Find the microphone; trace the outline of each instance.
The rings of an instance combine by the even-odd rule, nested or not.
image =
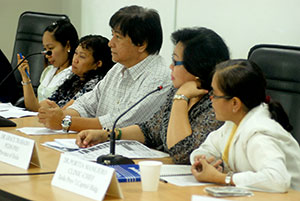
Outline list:
[[[52,55],[52,51],[49,50],[49,51],[44,50],[39,53],[35,53],[38,54],[42,54],[50,56]],[[29,56],[29,55],[28,54],[28,56]]]
[[[23,59],[21,61],[10,73],[8,73],[6,77],[1,81],[0,86],[4,83],[13,72],[15,72],[16,69],[28,58],[34,55],[43,54],[50,56],[52,55],[52,51],[48,51],[44,50],[43,51],[35,53],[30,54],[28,55]]]
[[[115,127],[119,119],[125,115],[128,112],[142,101],[147,97],[153,93],[154,93],[163,89],[163,88],[164,87],[160,86],[156,89],[152,91],[147,94],[133,105],[120,115],[115,121],[113,125],[112,131],[110,135],[110,154],[106,155],[102,155],[97,158],[97,163],[99,163],[105,165],[109,165],[128,164],[134,164],[134,162],[130,159],[126,157],[124,157],[120,155],[115,155]]]

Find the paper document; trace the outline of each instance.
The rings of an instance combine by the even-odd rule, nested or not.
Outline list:
[[[15,109],[24,110],[25,108],[18,107],[14,106],[10,103],[0,103],[0,111],[5,111],[11,109]]]
[[[14,106],[10,103],[0,103],[0,116],[2,116],[6,118],[18,118],[28,116],[35,116],[39,113],[36,112],[26,111],[25,108],[16,107]]]
[[[24,133],[28,135],[43,135],[60,134],[66,134],[68,133],[64,133],[63,130],[57,130],[49,129],[45,127],[25,127],[16,129],[17,130]],[[73,131],[69,131],[68,134],[73,134],[78,132]]]
[[[226,199],[223,199],[211,197],[196,195],[192,195],[192,197],[191,201],[230,201]]]
[[[197,186],[206,185],[209,183],[202,183],[196,180],[194,176],[192,175],[191,170],[191,165],[166,165],[164,164],[161,168],[160,179],[165,182],[168,183],[170,183],[179,186]]]
[[[191,170],[191,165],[185,165],[163,164],[161,168],[160,175],[161,177],[168,176],[183,176],[192,175]]]
[[[193,175],[188,175],[186,176],[169,176],[161,177],[161,180],[167,183],[170,183],[174,185],[181,186],[198,186],[207,185],[211,183],[204,183],[197,181]]]
[[[75,144],[76,139],[56,139],[53,141],[51,141],[43,143],[42,145],[56,150],[59,151],[64,152],[75,151],[80,149],[76,143]]]
[[[140,158],[160,158],[167,157],[170,155],[169,154],[151,149],[140,143],[136,141],[128,140],[117,140],[116,143],[116,147],[115,151],[116,155],[121,155],[125,157],[137,159]],[[98,156],[103,155],[105,155],[110,153],[110,142],[106,142],[94,146],[89,148],[87,148],[72,152],[67,153],[71,154],[81,158],[85,160],[94,161],[96,161]]]

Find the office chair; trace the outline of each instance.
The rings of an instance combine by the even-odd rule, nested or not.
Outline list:
[[[267,95],[270,95],[272,99],[280,102],[283,106],[286,112],[293,127],[292,134],[300,145],[300,47],[277,45],[260,44],[255,46],[251,48],[248,54],[248,59],[256,63],[263,71],[265,75],[267,82]]]
[[[42,39],[43,33],[46,27],[52,23],[59,20],[64,19],[69,19],[68,16],[61,14],[54,14],[26,11],[20,15],[18,23],[17,31],[15,41],[11,62],[12,68],[16,67],[17,63],[17,53],[21,53],[25,56],[34,53],[40,52],[43,50]],[[30,66],[30,76],[32,83],[33,88],[36,94],[39,84],[40,76],[46,64],[45,59],[43,55],[38,55],[27,58]],[[14,104],[17,106],[24,106],[23,98],[23,92],[21,82],[22,79],[20,74],[17,69],[14,74],[17,84],[17,91],[19,99]]]

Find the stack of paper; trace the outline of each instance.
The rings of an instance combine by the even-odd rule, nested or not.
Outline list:
[[[76,151],[80,149],[76,144],[75,141],[77,139],[55,139],[55,141],[46,142],[41,145],[43,145],[47,147],[55,149],[55,150],[63,152]]]
[[[143,144],[137,141],[129,140],[118,140],[117,139],[115,148],[116,147],[115,151],[116,155],[121,155],[125,157],[134,159],[143,158],[160,158],[167,157],[170,155],[169,154],[151,149],[146,146]],[[105,155],[110,153],[110,142],[104,142],[106,143],[101,143],[91,147],[72,152],[69,153],[71,154],[81,158],[85,160],[94,161],[96,161],[99,156],[101,155]]]
[[[44,135],[65,134],[67,134],[62,131],[64,130],[57,130],[49,129],[45,127],[21,127],[23,128],[18,128],[17,130],[24,133],[24,134],[31,135]],[[69,131],[68,134],[73,134],[78,132],[73,131]]]
[[[35,116],[39,113],[36,112],[26,111],[25,108],[16,107],[14,106],[10,103],[0,103],[0,116],[7,118],[18,118],[28,116]]]
[[[75,139],[55,139],[55,141],[42,143],[42,145],[64,152],[69,152],[73,155],[81,158],[85,160],[96,161],[98,156],[103,155],[109,154],[110,150],[110,142],[101,143],[91,147],[87,148],[80,148],[75,144]],[[124,156],[130,158],[159,158],[168,157],[169,155],[163,152],[151,149],[140,143],[136,141],[128,140],[117,140],[116,143],[116,154]]]

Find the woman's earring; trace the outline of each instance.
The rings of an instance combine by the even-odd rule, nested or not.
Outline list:
[[[70,50],[69,50],[66,52],[70,53]]]

